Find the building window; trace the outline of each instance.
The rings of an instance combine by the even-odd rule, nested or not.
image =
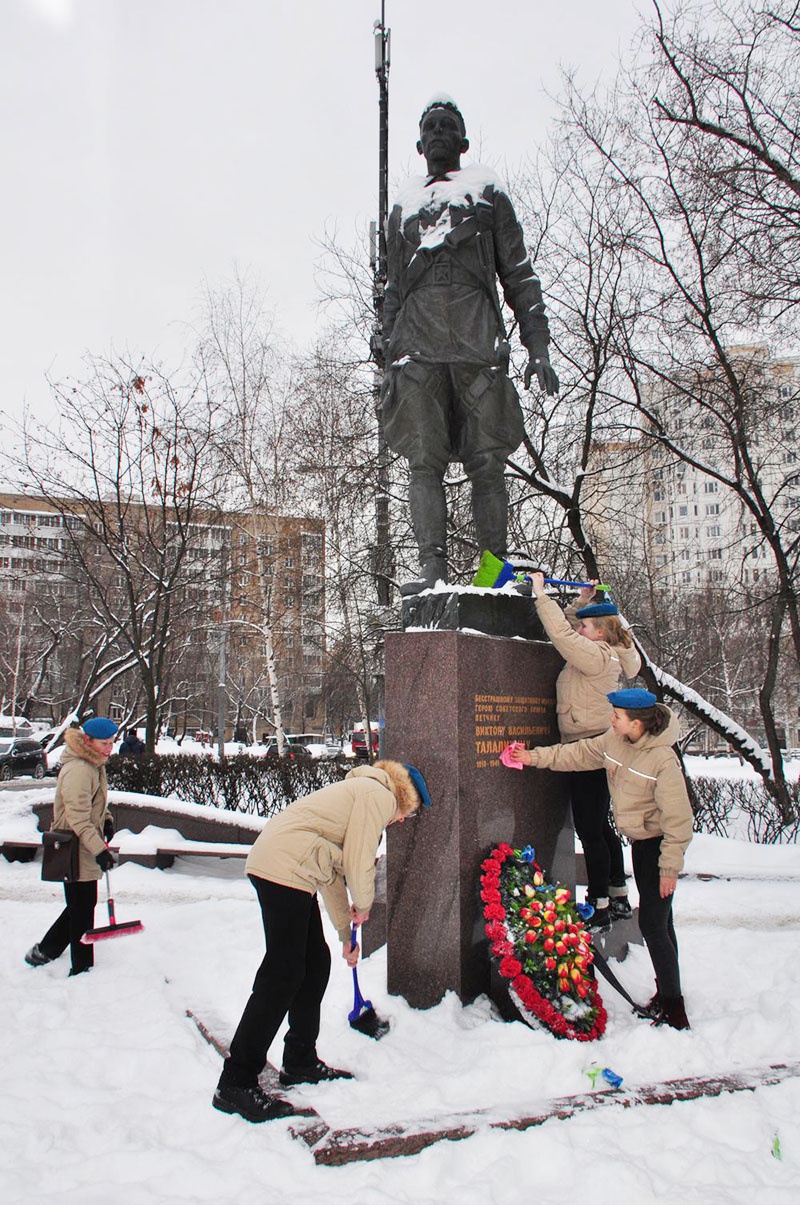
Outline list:
[[[720,511],[719,503],[713,503],[711,504],[706,504],[705,509],[706,515],[718,515]]]

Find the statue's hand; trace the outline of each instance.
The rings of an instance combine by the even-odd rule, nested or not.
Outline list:
[[[550,397],[559,392],[559,380],[547,357],[542,355],[536,356],[531,355],[524,373],[524,387],[529,390],[534,373],[540,389]]]

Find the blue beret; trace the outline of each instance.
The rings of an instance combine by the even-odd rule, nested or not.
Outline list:
[[[424,806],[431,806],[431,799],[429,791],[423,775],[417,768],[412,765],[404,763],[406,770],[407,770]]]
[[[607,696],[612,706],[626,710],[635,710],[653,707],[658,701],[655,694],[645,689],[639,688],[629,688],[610,692]]]
[[[614,615],[618,615],[618,608],[613,602],[604,602],[602,603],[592,603],[579,609],[575,612],[576,616],[580,619]]]
[[[108,739],[116,735],[118,731],[118,726],[110,719],[103,717],[93,717],[86,721],[82,726],[83,731],[89,738],[103,740]]]

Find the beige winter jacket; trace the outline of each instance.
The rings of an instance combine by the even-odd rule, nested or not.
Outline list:
[[[569,742],[604,732],[609,727],[612,709],[606,695],[618,687],[622,676],[634,679],[641,667],[641,659],[636,649],[610,645],[604,641],[592,641],[579,634],[569,621],[575,616],[575,607],[568,608],[566,615],[552,598],[545,596],[535,599],[537,612],[551,641],[567,663],[560,673],[556,682],[557,714],[560,735],[564,741]]]
[[[683,867],[683,855],[692,837],[692,813],[681,768],[672,746],[679,737],[678,718],[666,707],[670,720],[667,729],[657,736],[645,735],[634,744],[619,736],[611,729],[600,736],[567,744],[538,747],[530,751],[534,758],[532,765],[557,771],[577,771],[606,768],[614,816],[618,831],[633,841],[662,835],[658,869],[664,874],[677,875]]]
[[[77,834],[80,843],[79,858],[79,881],[98,880],[103,875],[94,858],[105,848],[103,829],[105,820],[110,817],[107,807],[107,783],[104,759],[85,744],[82,731],[68,728],[64,738],[66,747],[57,780],[52,827],[56,829],[70,829]]]
[[[350,938],[348,888],[353,903],[360,912],[369,912],[374,900],[375,859],[383,831],[396,812],[399,799],[417,795],[406,770],[399,762],[383,761],[371,766],[355,767],[341,782],[330,785],[290,804],[285,810],[268,821],[252,848],[246,862],[246,874],[312,893],[320,891],[327,910],[343,943]]]

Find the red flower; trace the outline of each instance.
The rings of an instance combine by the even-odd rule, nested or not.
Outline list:
[[[500,973],[504,978],[513,979],[520,975],[522,968],[522,964],[514,958],[507,956],[501,962],[499,968]]]

